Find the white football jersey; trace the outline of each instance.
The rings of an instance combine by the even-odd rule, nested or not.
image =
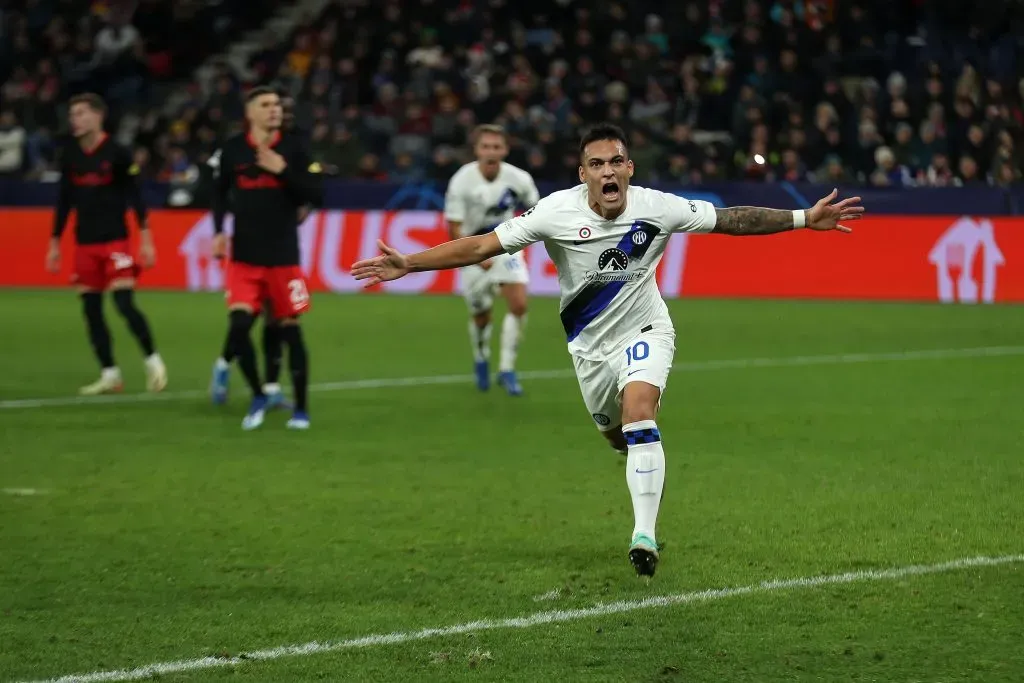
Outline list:
[[[515,253],[534,242],[543,242],[557,270],[561,295],[560,314],[571,354],[590,360],[601,360],[621,351],[620,345],[649,325],[671,328],[672,323],[656,282],[656,269],[673,232],[709,232],[715,227],[717,216],[713,205],[642,187],[629,186],[625,210],[619,217],[607,221],[589,207],[586,184],[548,195],[532,209],[501,224],[494,232],[507,253]]]
[[[529,173],[515,166],[502,162],[495,180],[489,181],[483,177],[476,161],[461,167],[449,181],[445,199],[445,220],[461,223],[461,237],[490,232],[498,225],[514,216],[517,207],[532,208],[539,199],[539,194],[533,179]]]

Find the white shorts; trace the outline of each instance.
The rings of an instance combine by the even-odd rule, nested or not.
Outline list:
[[[621,351],[602,361],[587,360],[574,356],[573,360],[576,373],[586,408],[600,431],[608,431],[621,425],[622,413],[622,394],[626,385],[631,382],[641,381],[656,386],[664,393],[671,369],[675,350],[675,335],[674,330],[661,328],[642,332],[622,345]]]
[[[488,271],[477,265],[462,268],[460,274],[462,292],[471,313],[475,315],[492,309],[496,287],[503,284],[528,284],[529,278],[526,262],[521,252],[514,254],[501,254],[491,259],[491,267]]]

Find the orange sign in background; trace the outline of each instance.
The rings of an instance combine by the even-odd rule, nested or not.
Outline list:
[[[714,235],[676,235],[670,240],[658,272],[659,284],[665,297],[691,296],[870,299],[964,302],[1024,302],[1024,218],[883,216],[856,222],[853,235],[798,232],[771,236],[742,238]],[[299,229],[304,268],[315,291],[359,292],[363,288],[347,272],[354,261],[376,254],[376,239],[383,239],[405,253],[427,248],[447,239],[443,216],[437,211],[324,211],[312,213]],[[142,275],[141,287],[215,292],[223,287],[223,265],[209,257],[213,225],[208,212],[156,210],[149,215],[158,253],[157,265]],[[43,209],[1,210],[0,286],[64,286],[70,283],[73,242],[69,230],[64,239],[65,253],[61,275],[47,274],[43,265],[52,223],[52,212]],[[383,291],[409,293],[452,293],[459,287],[457,272],[416,273],[381,287]],[[526,250],[533,295],[558,294],[556,272],[541,244]]]

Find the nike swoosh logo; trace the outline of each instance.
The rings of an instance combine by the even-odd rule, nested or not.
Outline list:
[[[655,472],[659,469],[657,468],[653,468],[655,469],[645,470],[637,469],[635,470],[637,474],[647,474]]]
[[[643,371],[643,368],[635,370],[634,370],[627,373],[627,377],[639,372]]]

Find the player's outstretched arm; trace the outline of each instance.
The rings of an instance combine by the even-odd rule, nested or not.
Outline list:
[[[492,232],[482,235],[467,237],[446,242],[436,247],[410,255],[404,255],[379,240],[377,245],[383,253],[379,256],[354,263],[352,273],[356,280],[365,280],[367,286],[398,279],[411,272],[417,272],[457,268],[476,264],[505,252],[496,235]]]
[[[835,230],[848,233],[852,230],[841,223],[860,219],[866,210],[859,204],[861,197],[853,197],[834,203],[839,191],[835,189],[829,195],[821,199],[811,208],[801,211],[794,211],[745,206],[716,209],[717,219],[715,227],[712,232],[738,236],[772,234],[805,227],[815,230],[826,231]]]

